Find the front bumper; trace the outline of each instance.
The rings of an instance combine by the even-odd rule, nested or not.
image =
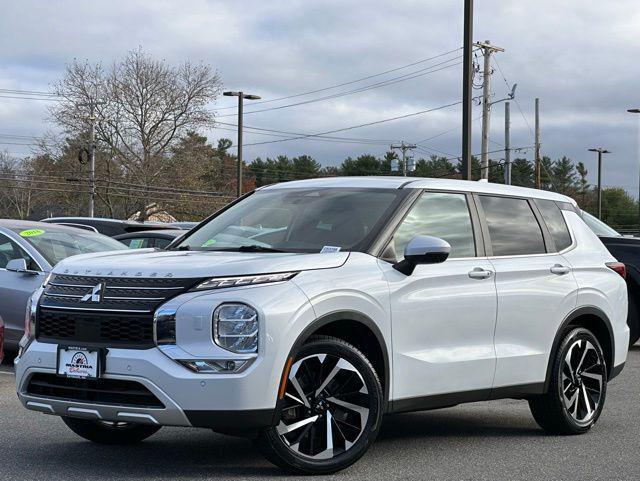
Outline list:
[[[64,399],[50,395],[36,395],[28,390],[32,378],[37,372],[56,376],[57,344],[34,340],[24,351],[15,364],[18,397],[27,409],[63,416],[69,416],[110,421],[124,421],[164,425],[205,427],[231,434],[242,434],[272,425],[282,373],[293,344],[302,330],[316,318],[307,297],[291,282],[286,282],[200,293],[187,293],[171,300],[161,307],[176,308],[176,344],[146,349],[108,348],[102,378],[107,379],[137,382],[153,394],[162,404],[163,408],[104,403]],[[258,355],[239,356],[223,349],[213,342],[211,318],[217,306],[228,302],[246,303],[257,308],[261,320]],[[176,361],[206,359],[232,360],[252,357],[252,363],[242,371],[235,373],[196,373]]]
[[[94,420],[128,422],[157,425],[204,427],[231,434],[248,434],[272,424],[274,407],[264,403],[256,388],[264,363],[257,360],[245,372],[238,374],[205,375],[193,373],[168,357],[158,349],[139,350],[109,349],[102,379],[133,381],[143,386],[155,396],[164,407],[151,407],[64,399],[53,396],[41,396],[29,392],[29,384],[36,373],[55,375],[56,367],[57,345],[34,341],[15,363],[17,391],[20,400],[25,408],[53,415],[76,417]],[[275,405],[275,398],[270,401]]]

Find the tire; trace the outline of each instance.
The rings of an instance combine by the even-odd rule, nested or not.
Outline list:
[[[570,328],[565,335],[553,359],[548,392],[538,397],[528,400],[534,418],[541,428],[552,434],[569,435],[582,434],[590,430],[598,420],[605,403],[607,383],[607,370],[603,352],[598,340],[589,330],[582,328]]]
[[[384,399],[383,390],[377,373],[365,355],[353,346],[342,340],[326,336],[314,336],[304,345],[296,355],[289,373],[284,399],[279,403],[277,420],[274,426],[260,433],[255,443],[268,460],[287,471],[297,474],[329,474],[343,469],[355,463],[367,450],[377,436],[380,427]]]
[[[635,297],[635,293],[629,290],[628,309],[628,320],[627,320],[630,331],[630,335],[629,346],[633,346],[640,338],[640,319],[638,316],[638,310]]]
[[[159,430],[161,426],[126,423],[116,423],[90,420],[68,417],[62,417],[63,422],[75,433],[79,436],[85,439],[99,444],[116,445],[128,445],[137,443],[151,436]]]

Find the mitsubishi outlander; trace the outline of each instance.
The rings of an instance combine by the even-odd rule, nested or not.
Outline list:
[[[604,407],[608,381],[620,373],[625,363],[629,336],[624,265],[617,262],[583,221],[573,199],[554,193],[488,183],[396,177],[352,177],[295,181],[260,188],[218,212],[164,250],[145,249],[81,255],[60,262],[29,302],[16,370],[17,393],[25,408],[60,417],[77,435],[100,444],[126,444],[144,440],[164,426],[195,426],[252,438],[270,461],[290,471],[307,474],[335,472],[356,462],[374,442],[385,414],[440,408],[467,402],[504,398],[527,399],[536,422],[551,434],[582,434],[592,429]]]

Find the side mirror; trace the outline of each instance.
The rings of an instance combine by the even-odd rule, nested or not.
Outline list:
[[[394,268],[407,276],[412,274],[416,266],[420,264],[434,264],[444,262],[448,257],[451,251],[451,247],[449,243],[440,238],[429,236],[418,235],[413,237],[406,246],[404,252],[404,260],[393,265]]]
[[[14,272],[22,273],[26,273],[28,269],[27,268],[26,260],[22,258],[17,258],[19,259],[13,259],[8,262],[6,266],[6,270]]]

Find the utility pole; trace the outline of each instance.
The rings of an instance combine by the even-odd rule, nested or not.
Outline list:
[[[484,57],[483,80],[483,96],[482,105],[483,109],[482,124],[481,170],[481,179],[488,179],[489,175],[489,147],[490,125],[491,95],[491,77],[492,73],[491,64],[491,55],[495,52],[504,52],[503,48],[493,46],[488,40],[483,43],[476,43],[475,46],[482,49]]]
[[[252,100],[257,100],[262,97],[256,95],[246,94],[241,91],[237,92],[233,91],[227,91],[222,94],[225,96],[233,96],[238,97],[238,117],[237,134],[238,138],[237,145],[237,170],[236,177],[237,185],[236,194],[238,198],[242,195],[242,185],[243,163],[243,99]]]
[[[464,0],[464,28],[463,51],[463,100],[462,123],[462,178],[466,180],[471,180],[472,176],[472,154],[471,150],[472,132],[472,105],[473,87],[472,83],[473,53],[473,0]]]
[[[598,219],[602,219],[602,186],[601,182],[602,170],[602,154],[610,153],[611,152],[600,147],[597,148],[591,148],[587,150],[598,153],[598,160],[597,181],[598,185],[597,196],[597,207],[598,205],[597,215]]]
[[[504,181],[506,185],[511,185],[511,168],[510,145],[510,102],[506,101],[505,104],[505,160]]]
[[[403,170],[403,174],[406,178],[408,169],[407,166],[407,161],[408,157],[406,156],[407,151],[413,150],[417,148],[417,145],[413,144],[408,144],[403,141],[398,145],[390,145],[390,150],[400,150],[402,154]]]
[[[95,131],[96,115],[95,110],[97,105],[104,105],[105,101],[97,101],[91,100],[77,105],[81,107],[89,107],[89,117],[88,117],[90,129],[89,162],[89,197],[88,210],[89,217],[93,218],[95,214],[95,197],[96,193],[95,180]]]
[[[539,98],[536,98],[535,101],[535,188],[540,190],[541,186],[541,169],[540,146],[540,133],[539,110]]]

